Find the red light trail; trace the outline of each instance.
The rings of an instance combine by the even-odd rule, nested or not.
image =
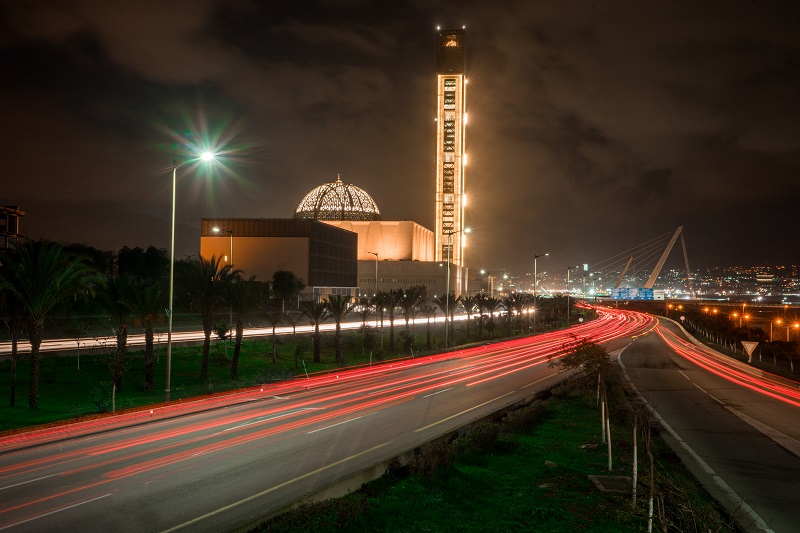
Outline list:
[[[511,378],[530,384],[558,378],[559,368],[548,369],[546,363],[563,355],[575,342],[586,339],[601,343],[642,333],[655,326],[654,318],[637,313],[600,309],[598,319],[561,331],[473,347],[440,354],[317,375],[182,404],[153,408],[152,420],[148,411],[43,430],[0,440],[0,450],[40,445],[0,454],[0,491],[13,488],[0,505],[0,528],[31,523],[58,511],[60,517],[75,506],[85,516],[100,503],[83,506],[83,502],[113,501],[125,495],[129,479],[140,478],[146,473],[155,473],[156,479],[167,480],[181,463],[187,466],[178,472],[192,472],[190,465],[224,464],[229,457],[260,453],[266,444],[339,430],[368,416],[372,422],[377,414],[394,406],[404,409],[414,401],[437,401],[440,410],[455,398],[475,403],[454,405],[453,410],[432,422],[411,426],[402,433],[455,424],[465,416],[479,416],[476,408],[502,400],[512,403],[525,392],[512,388],[501,394],[488,390],[480,395],[474,390]],[[96,435],[49,444],[55,439],[62,439],[65,433]],[[470,395],[458,394],[462,387],[470,387]]]

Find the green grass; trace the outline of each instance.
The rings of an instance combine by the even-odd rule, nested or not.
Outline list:
[[[172,346],[171,401],[178,400],[286,379],[296,375],[336,370],[344,366],[366,365],[378,360],[377,352],[371,359],[369,352],[362,354],[362,334],[347,330],[343,335],[344,365],[336,364],[332,334],[322,334],[321,363],[312,362],[311,335],[297,335],[296,343],[290,335],[277,337],[277,364],[272,364],[272,345],[269,337],[244,341],[240,357],[238,377],[235,381],[229,379],[230,361],[233,355],[233,344],[212,336],[208,380],[199,380],[203,346]],[[10,408],[10,360],[0,361],[0,432],[90,416],[110,409],[110,391],[111,375],[102,355],[81,350],[79,371],[77,350],[66,356],[55,356],[44,353],[41,359],[39,408],[28,409],[29,377],[30,368],[27,354],[20,355],[17,368],[16,406]],[[144,389],[143,351],[128,351],[128,369],[122,380],[122,390],[116,393],[116,410],[156,404],[164,401],[166,353],[165,345],[156,347],[155,384],[150,392]],[[389,327],[385,327],[383,360],[410,356],[403,348],[399,333],[402,328],[402,320],[397,320],[395,330],[395,351],[389,351]],[[415,355],[424,355],[425,328],[417,326]],[[469,340],[462,329],[457,330],[455,339],[459,345],[476,339],[475,327]],[[301,345],[302,354],[296,368],[294,353],[296,344]],[[436,338],[441,342],[441,327]],[[439,346],[434,346],[432,352],[436,352]]]
[[[630,494],[600,493],[587,476],[608,474],[606,447],[586,448],[583,444],[600,444],[599,411],[590,394],[577,397],[548,400],[547,410],[534,429],[514,434],[504,433],[496,444],[481,451],[458,455],[453,466],[438,469],[431,477],[396,469],[345,498],[304,506],[266,522],[254,530],[258,532],[280,532],[447,531],[480,532],[513,531],[564,532],[619,532],[646,531],[646,498],[642,487],[635,507]],[[695,514],[690,518],[668,514],[665,520],[670,531],[735,531],[707,494],[693,482],[678,459],[657,437],[654,442],[658,464],[658,487],[665,487],[665,500],[677,509],[693,508]],[[614,422],[612,432],[617,434],[614,446],[615,468],[611,475],[632,475],[632,432],[621,419]],[[643,453],[640,449],[640,481],[643,475]],[[548,467],[546,460],[556,464]]]
[[[399,316],[395,321],[395,350],[389,350],[390,323],[386,318],[382,345],[374,350],[374,357],[362,351],[363,335],[355,331],[343,331],[343,365],[335,361],[332,333],[322,333],[321,363],[312,362],[311,335],[283,336],[277,337],[277,363],[272,363],[272,345],[269,337],[244,341],[236,381],[229,379],[230,359],[233,353],[233,346],[212,336],[208,380],[200,380],[202,345],[186,347],[172,346],[171,402],[213,393],[217,393],[318,372],[332,371],[342,367],[364,365],[381,360],[409,357],[410,353],[404,349],[400,331],[406,326]],[[28,408],[29,380],[30,370],[27,353],[18,356],[15,406],[10,408],[10,359],[6,357],[0,361],[0,434],[42,424],[49,424],[92,416],[111,410],[111,374],[102,356],[82,349],[80,355],[76,349],[63,356],[41,353],[39,405],[36,409]],[[128,354],[128,369],[122,379],[122,390],[116,392],[116,411],[161,403],[165,400],[166,348],[164,344],[157,347],[153,390],[144,390],[143,351],[130,350]],[[483,335],[479,337],[477,325],[473,323],[468,336],[464,323],[454,325],[451,348],[475,342],[500,341],[507,335],[517,336],[516,323],[509,332],[505,321],[499,321],[492,338],[484,327]],[[426,326],[417,324],[412,331],[416,337],[414,356],[442,351],[443,329],[440,323],[432,327],[432,348],[426,349]],[[74,326],[68,317],[54,317],[46,323],[49,336],[71,338],[67,331]],[[190,331],[198,328],[196,315],[176,315],[175,331]],[[92,332],[111,331],[107,317],[88,317],[80,324],[89,325]],[[295,365],[295,348],[297,344],[304,346],[299,364]],[[539,323],[539,333],[554,329]],[[0,338],[7,338],[7,330],[0,329]],[[130,334],[142,332],[136,328],[131,328]],[[165,335],[161,331],[158,336],[163,342]]]

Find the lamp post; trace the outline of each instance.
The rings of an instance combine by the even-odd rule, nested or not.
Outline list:
[[[379,256],[378,252],[372,252],[366,251],[366,253],[370,254],[375,256],[375,290],[374,297],[377,297],[378,291],[378,266]]]
[[[773,321],[771,319],[770,324],[770,342],[773,342]],[[783,322],[782,321],[781,319],[778,319],[774,320],[774,324],[775,323],[779,325]],[[788,343],[788,338],[787,341]]]
[[[545,256],[549,256],[549,252],[544,254],[534,254],[534,268],[533,291],[533,333],[535,336],[536,332],[536,290],[538,278],[537,277],[537,258]]]
[[[233,266],[232,256],[233,252],[233,238],[234,234],[233,230],[222,229],[218,227],[213,227],[211,231],[217,234],[222,233],[220,232],[229,234],[230,238],[230,249],[228,259],[229,266],[230,266],[232,272]],[[231,306],[229,316],[229,327],[232,327],[233,323],[232,312],[232,308]]]
[[[222,229],[218,227],[213,227],[212,230],[215,233],[227,233],[230,237],[230,247],[229,260],[228,262],[232,269],[233,262],[232,260],[233,246],[233,239],[234,233],[232,230]]]
[[[175,237],[176,199],[176,186],[177,170],[185,164],[194,160],[189,160],[179,163],[173,160],[172,183],[171,233],[170,248],[170,264],[169,287],[169,305],[167,310],[168,320],[167,355],[165,387],[165,397],[166,401],[170,401],[171,379],[171,364],[172,342],[173,316],[174,276],[174,259]],[[200,159],[207,162],[213,160],[215,156],[212,152],[206,152],[200,155]]]
[[[570,325],[571,313],[570,306],[570,271],[573,269],[579,268],[579,264],[575,266],[567,267],[567,327],[571,326]]]
[[[445,301],[446,303],[445,330],[445,348],[448,348],[448,337],[449,331],[448,326],[448,322],[450,315],[450,301],[449,297],[450,293],[450,266],[451,260],[452,236],[461,232],[470,233],[471,229],[469,228],[463,228],[463,229],[446,233],[448,237],[447,258],[447,272]]]

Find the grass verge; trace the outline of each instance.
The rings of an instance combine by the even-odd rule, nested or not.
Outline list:
[[[632,476],[633,438],[628,398],[619,383],[611,381],[611,392],[614,471],[608,472],[606,447],[600,443],[600,414],[593,395],[574,383],[557,389],[552,398],[526,408],[534,412],[511,415],[501,423],[482,424],[455,442],[423,447],[408,467],[395,469],[344,498],[302,506],[261,524],[254,532],[472,531],[617,532],[647,531],[649,482],[641,469],[636,504],[631,493],[600,493],[587,476],[592,475]],[[655,531],[737,531],[731,520],[694,480],[664,442],[654,435],[655,477]],[[639,449],[639,465],[645,464],[644,451]]]

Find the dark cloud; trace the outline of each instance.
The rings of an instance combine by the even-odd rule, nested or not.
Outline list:
[[[29,213],[23,225],[31,234],[111,248],[168,244],[170,170],[176,142],[224,144],[229,151],[225,169],[210,179],[187,167],[181,170],[178,205],[180,255],[196,253],[200,216],[290,216],[306,191],[339,175],[371,192],[386,218],[413,219],[431,228],[434,216],[434,25],[468,25],[468,221],[474,228],[467,257],[476,266],[529,268],[533,252],[550,251],[550,266],[599,261],[684,224],[693,263],[799,261],[792,243],[791,214],[799,193],[800,83],[796,29],[800,6],[791,2],[712,2],[649,4],[635,2],[419,1],[396,3],[349,1],[254,2],[249,0],[116,1],[4,2],[0,10],[0,85],[2,203],[20,205]]]
[[[644,200],[666,198],[671,192],[672,169],[654,169],[641,174],[638,180],[639,188],[641,192],[641,196]]]

